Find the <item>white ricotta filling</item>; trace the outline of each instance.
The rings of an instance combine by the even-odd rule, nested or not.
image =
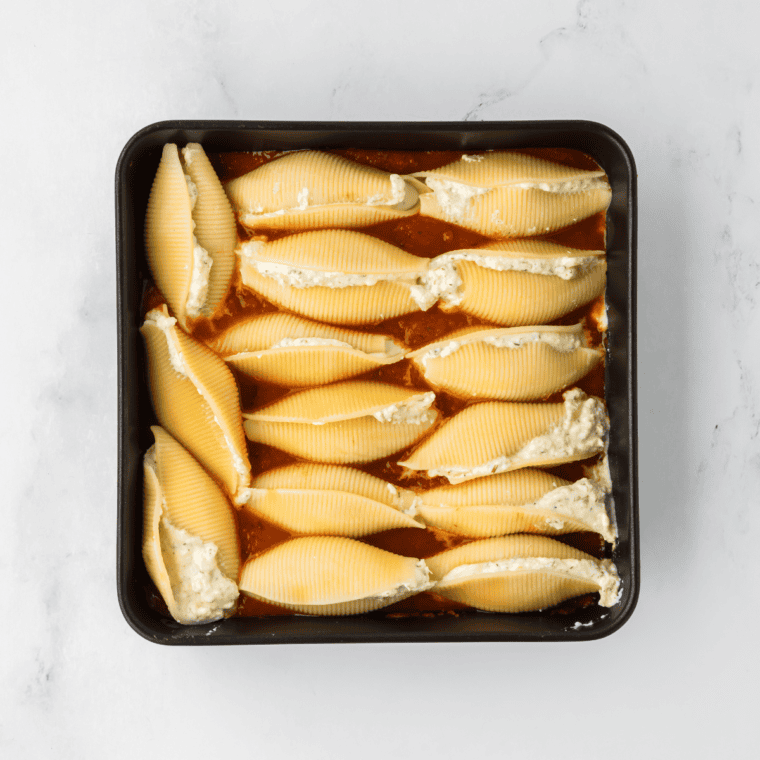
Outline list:
[[[223,617],[225,611],[234,607],[239,594],[237,585],[222,573],[217,564],[218,547],[212,542],[204,542],[201,538],[175,526],[164,516],[161,521],[160,539],[162,556],[169,576],[176,605],[176,615],[185,623],[203,623],[212,622]]]
[[[240,455],[234,443],[230,438],[216,415],[213,418],[223,435],[225,443],[230,453],[234,467],[240,479],[233,501],[236,506],[246,503],[249,499],[251,489],[241,485],[250,482],[250,468]]]
[[[413,272],[370,274],[353,274],[295,267],[291,265],[277,262],[265,261],[255,258],[255,252],[266,244],[256,241],[242,247],[240,256],[260,274],[273,280],[283,287],[292,287],[301,289],[313,287],[343,288],[350,287],[369,287],[381,282],[394,282],[407,288],[411,297],[421,310],[426,311],[436,302],[437,296],[427,288],[425,271]]]
[[[417,203],[418,195],[417,189],[397,174],[390,174],[389,178],[390,182],[390,193],[380,193],[363,200],[355,201],[356,205],[375,206],[386,206],[403,211],[411,208]],[[311,189],[305,186],[296,195],[296,206],[289,208],[283,208],[268,212],[264,212],[264,206],[258,205],[251,208],[249,214],[259,218],[279,216],[291,212],[304,211],[310,208],[322,208],[337,205],[345,205],[347,201],[337,201],[333,203],[310,203]],[[273,195],[279,192],[280,188],[279,182],[273,186]]]
[[[332,339],[313,337],[305,338],[284,338],[275,344],[271,346],[269,350],[290,347],[328,346],[347,348],[353,350],[357,350],[348,343],[341,341]]]
[[[582,335],[575,333],[571,333],[551,331],[536,331],[517,334],[495,335],[480,337],[476,335],[469,337],[463,336],[462,340],[452,340],[446,343],[436,345],[420,357],[420,361],[427,371],[429,361],[451,355],[465,345],[482,342],[497,348],[516,349],[533,342],[544,342],[558,352],[569,352],[584,345]]]
[[[426,177],[425,183],[434,193],[436,200],[448,221],[463,221],[474,197],[490,192],[494,188],[484,187],[477,187],[434,177]]]
[[[570,352],[584,345],[583,335],[578,332],[535,331],[516,334],[494,335],[483,338],[483,342],[498,348],[516,349],[529,343],[544,342],[558,352]]]
[[[423,365],[424,369],[428,370],[428,364],[431,360],[436,359],[444,358],[456,352],[463,344],[460,342],[453,340],[446,343],[432,348],[420,357],[420,361]]]
[[[468,162],[479,162],[484,160],[485,156],[481,155],[462,155],[461,160]]]
[[[198,242],[194,235],[193,238],[193,272],[186,305],[187,316],[195,317],[199,315],[206,300],[209,281],[209,276],[213,260],[206,250]]]
[[[607,491],[597,482],[588,478],[582,478],[574,483],[554,489],[535,502],[532,507],[538,510],[550,511],[555,514],[547,522],[550,527],[559,530],[563,529],[567,518],[580,521],[599,534],[608,542],[614,545],[617,537],[617,531],[610,521],[606,506]]]
[[[590,177],[551,181],[537,182],[525,182],[515,183],[511,186],[523,189],[536,189],[551,193],[564,194],[569,194],[582,193],[600,189],[608,188],[608,183],[605,177]]]
[[[565,412],[562,420],[545,433],[529,441],[516,454],[502,456],[477,466],[463,466],[449,465],[428,470],[430,477],[443,476],[453,483],[508,471],[535,463],[557,460],[580,460],[604,450],[609,424],[603,402],[595,397],[589,397],[579,389],[575,388],[564,393]]]
[[[395,507],[403,513],[411,517],[416,517],[419,513],[416,505],[421,502],[418,497],[411,491],[406,489],[400,489],[390,483],[386,482],[386,486],[390,493]]]
[[[365,201],[366,205],[372,206],[383,205],[396,206],[403,203],[407,194],[407,184],[401,176],[397,174],[391,174],[389,178],[391,186],[391,190],[390,199],[386,194],[382,193],[370,197]]]
[[[612,492],[612,485],[608,454],[606,450],[602,457],[593,466],[584,467],[584,473],[587,477],[596,481],[608,492]]]
[[[167,316],[157,309],[153,309],[146,315],[145,324],[150,324],[154,325],[164,333],[166,340],[171,365],[176,372],[181,375],[187,377],[188,373],[185,362],[174,339],[173,333],[173,329],[177,322],[176,318]]]
[[[456,261],[470,261],[483,268],[499,271],[519,271],[534,274],[559,277],[568,280],[581,276],[600,264],[602,260],[599,256],[564,256],[553,258],[526,258],[490,255],[486,252],[473,249],[446,253],[432,259],[428,270],[424,277],[425,285],[432,295],[443,300],[450,306],[457,306],[463,298],[461,291],[462,281],[456,269]]]
[[[376,593],[369,597],[369,599],[388,600],[397,597],[405,597],[415,593],[419,593],[428,590],[436,584],[430,581],[430,570],[423,559],[416,564],[414,578],[408,582],[402,583],[395,587],[386,591]]]
[[[199,315],[207,297],[209,275],[213,260],[206,250],[199,244],[195,236],[193,236],[193,266],[191,282],[185,307],[188,316],[195,317]],[[191,213],[195,208],[198,198],[198,190],[196,185],[188,174],[184,174],[188,191]],[[192,153],[186,148],[182,149],[182,158],[186,166],[190,165],[192,158]]]
[[[184,174],[190,201],[191,211],[195,209],[198,197],[198,190],[196,185],[188,174]],[[183,151],[183,155],[187,166],[190,161],[187,161],[188,153],[185,148]]]
[[[592,582],[599,587],[600,596],[599,605],[606,607],[610,607],[618,603],[620,596],[620,580],[615,567],[611,560],[562,559],[539,557],[516,557],[497,561],[458,566],[453,569],[439,581],[439,585],[485,575],[508,572],[531,572],[542,571],[567,575],[577,579]]]
[[[430,407],[435,399],[435,393],[427,392],[388,406],[373,413],[372,416],[380,422],[397,424],[401,423],[418,425],[434,421],[436,414]]]

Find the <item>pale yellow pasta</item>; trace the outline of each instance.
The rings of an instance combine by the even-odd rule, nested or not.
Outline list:
[[[364,497],[407,512],[415,500],[415,494],[410,490],[395,486],[385,480],[351,467],[330,464],[310,463],[297,463],[271,469],[255,477],[252,481],[252,487],[262,489],[303,489],[341,491]]]
[[[418,193],[413,183],[406,182],[399,176],[351,161],[336,155],[307,150],[290,152],[228,183],[225,188],[236,209],[240,222],[249,229],[280,229],[301,230],[342,227],[355,228],[413,215],[419,212]]]
[[[344,464],[373,461],[408,447],[421,438],[437,421],[439,412],[431,408],[434,393],[425,393],[373,381],[349,381],[297,392],[263,408],[243,415],[245,432],[250,440],[266,444],[311,461]]]
[[[201,146],[192,142],[180,152],[175,144],[165,145],[151,191],[146,214],[145,237],[147,258],[156,283],[181,326],[186,329],[188,318],[213,315],[226,295],[234,272],[237,237],[234,215],[220,183]]]
[[[450,599],[487,611],[512,613],[541,610],[583,594],[600,592],[599,605],[611,606],[618,601],[620,584],[615,565],[609,560],[598,560],[583,552],[546,537],[519,535],[474,542],[431,558],[427,561],[436,581],[435,592]]]
[[[415,256],[374,237],[350,230],[318,230],[283,237],[269,242],[255,238],[240,244],[239,249],[241,282],[277,305],[311,319],[338,324],[369,324],[415,311],[429,309],[436,299],[424,285],[430,259]]]
[[[569,225],[606,209],[611,199],[611,189],[603,170],[580,170],[515,152],[491,152],[478,156],[464,158],[441,168],[414,173],[413,177],[424,177],[427,191],[420,189],[420,214],[459,225],[492,238],[504,238],[542,235]]]
[[[164,307],[150,311],[141,329],[146,344],[151,394],[155,411],[161,425],[183,444],[223,487],[237,505],[247,500],[247,489],[250,483],[250,467],[242,425],[238,390],[232,374],[223,361],[209,349],[186,334],[179,328]]]
[[[403,346],[385,335],[365,333],[315,322],[294,315],[277,313],[249,317],[238,322],[216,336],[208,345],[223,357],[228,364],[256,381],[281,385],[292,388],[322,385],[356,376],[402,360],[407,352]]]
[[[614,544],[617,534],[606,510],[607,492],[598,482],[585,477],[573,483],[540,470],[527,468],[431,489],[419,494],[416,508],[421,518],[429,525],[460,535],[476,538],[492,537],[518,533],[533,533],[557,535],[581,531],[598,532],[608,541]]]
[[[359,537],[396,528],[424,528],[423,524],[397,508],[356,494],[334,490],[284,488],[280,489],[252,489],[251,498],[243,508],[293,533],[317,535],[335,535],[351,537]]]
[[[428,276],[433,291],[441,298],[438,306],[445,311],[460,311],[503,326],[539,325],[548,323],[587,303],[603,293],[606,281],[606,263],[603,251],[588,251],[570,248],[543,240],[512,240],[490,242],[476,248],[453,251],[432,259]]]
[[[382,608],[429,588],[429,572],[423,560],[396,555],[349,538],[320,536],[296,538],[278,545],[247,561],[241,572],[239,585],[242,592],[255,598],[303,613],[321,615],[354,615]]]
[[[585,347],[582,324],[570,326],[541,325],[524,328],[469,328],[452,334],[409,354],[410,358],[431,386],[464,398],[497,399],[507,401],[524,401],[544,398],[574,383],[590,371],[603,357],[603,351]]]
[[[189,581],[180,577],[181,565],[178,561],[178,548],[172,545],[172,532],[177,531],[191,541],[204,542],[203,552],[214,552],[215,566],[230,581],[236,582],[240,566],[240,551],[235,520],[232,509],[221,489],[190,454],[161,427],[153,426],[155,443],[144,459],[144,521],[142,551],[148,572],[165,601],[173,617],[183,623],[206,622],[234,612],[234,602],[227,600],[227,610],[211,609],[202,594],[196,598],[186,587]],[[237,591],[229,584],[221,590],[237,598]]]
[[[430,476],[445,476],[453,483],[526,467],[549,466],[587,458],[605,449],[608,422],[603,402],[576,389],[564,393],[565,403],[537,403],[483,402],[471,405],[448,420],[399,464],[409,469],[426,471]]]

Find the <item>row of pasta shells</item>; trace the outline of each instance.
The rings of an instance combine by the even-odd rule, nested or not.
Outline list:
[[[400,464],[409,470],[426,472],[430,477],[444,476],[453,483],[531,466],[548,467],[589,458],[605,450],[609,422],[603,402],[576,389],[565,392],[563,401],[555,403],[483,402],[471,404],[432,430],[440,420],[440,413],[434,408],[434,392],[421,392],[371,380],[350,380],[295,392],[257,410],[243,414],[245,432],[249,440],[276,448],[308,461],[344,464],[371,462],[404,450],[424,439]]]
[[[455,535],[471,538],[486,538],[518,533],[536,533],[559,535],[582,531],[596,532],[609,542],[615,544],[616,530],[606,511],[607,489],[592,476],[571,482],[543,470],[528,468],[476,479],[458,484],[413,491],[349,466],[303,462],[283,466],[264,472],[253,479],[250,499],[242,509],[295,535],[335,535],[357,538],[392,529],[434,527]]]
[[[467,605],[489,610],[512,612],[540,609],[584,593],[600,592],[600,603],[606,606],[614,603],[619,585],[613,565],[549,539],[521,536],[474,542],[424,560],[400,556],[333,534],[337,527],[348,525],[345,512],[354,509],[353,525],[371,530],[405,526],[378,514],[378,508],[408,517],[419,497],[413,498],[360,471],[326,466],[297,465],[261,475],[251,499],[246,508],[269,517],[259,495],[274,497],[280,518],[299,510],[313,532],[321,519],[328,535],[290,539],[250,559],[240,569],[240,549],[234,515],[224,493],[190,454],[161,427],[152,427],[155,443],[145,456],[145,482],[143,554],[147,568],[174,618],[183,624],[206,623],[234,613],[239,589],[249,596],[303,613],[329,615],[359,614],[386,606],[428,589]],[[516,482],[508,486],[518,500],[526,494],[526,486]],[[353,504],[335,499],[339,494],[355,499]],[[543,520],[540,507],[533,509],[533,519]],[[323,499],[310,499],[319,485]],[[532,508],[522,505],[523,520]],[[527,483],[527,492],[535,491],[535,484]]]
[[[601,606],[611,606],[617,602],[620,585],[616,570],[609,560],[597,560],[588,554],[546,537],[520,535],[474,542],[423,560],[400,556],[348,538],[329,536],[310,536],[286,541],[248,560],[240,572],[240,590],[246,595],[305,614],[330,615],[360,614],[386,607],[418,593],[429,591],[478,609],[508,613],[541,610],[576,596],[598,592]]]
[[[151,392],[159,423],[180,441],[222,485],[236,505],[246,502],[252,474],[243,432],[252,441],[272,446],[306,460],[345,464],[375,461],[411,447],[427,435],[441,418],[434,406],[435,394],[369,380],[350,380],[294,392],[267,406],[241,416],[239,394],[235,380],[225,363],[212,351],[184,333],[164,307],[149,312],[142,329],[146,341]],[[576,389],[566,392],[563,403],[480,402],[470,405],[439,427],[401,463],[409,469],[425,471],[432,476],[443,475],[453,482],[531,466],[547,466],[587,458],[603,450],[607,431],[607,419],[603,402]]]
[[[436,304],[444,311],[464,313],[501,326],[533,325],[552,321],[598,297],[604,291],[606,271],[604,252],[575,249],[545,240],[517,240],[489,242],[473,248],[451,251],[431,259],[412,255],[389,243],[358,231],[330,229],[300,233],[271,240],[256,238],[240,243],[238,250],[241,283],[281,308],[314,320],[341,325],[371,324],[418,311],[426,311]]]
[[[165,145],[148,202],[145,231],[146,250],[153,277],[182,328],[199,316],[213,317],[229,289],[235,264],[236,225],[229,199],[200,144],[191,143],[180,151],[174,143]],[[227,184],[242,224],[252,224],[251,217],[267,220],[268,227],[298,229],[364,226],[382,220],[384,213],[407,215],[418,210],[419,178],[403,178],[335,156],[311,151],[299,151],[285,156]],[[511,219],[545,211],[544,195],[570,210],[531,223],[530,229],[541,234],[605,209],[610,200],[609,186],[602,170],[580,171],[517,153],[492,153],[426,173],[426,182],[446,186],[444,196],[427,186],[421,197],[431,208],[430,214],[463,224],[472,215],[460,213],[464,197],[469,205],[483,205],[490,222],[478,231],[490,237],[514,236],[517,222],[492,228],[494,220],[505,215]],[[376,240],[374,249],[361,252],[362,272],[371,274],[374,261],[384,259],[386,271],[392,260],[393,272],[382,272],[369,304],[349,298],[338,313],[321,314],[318,295],[300,299],[279,280],[261,274],[258,255],[265,244],[253,240],[240,248],[243,282],[280,305],[323,321],[364,323],[403,314],[417,307],[426,308],[437,298],[409,282],[422,260]],[[463,290],[484,287],[471,270],[474,253],[457,267],[464,273]],[[603,269],[575,284],[572,299],[584,298],[603,273]],[[499,205],[502,191],[521,199],[515,212]],[[499,243],[487,245],[488,258],[505,257]],[[274,259],[292,242],[269,243]],[[499,323],[516,318],[507,314],[483,317]],[[530,315],[526,323],[548,321],[555,317]],[[454,214],[443,198],[460,198]],[[350,232],[330,230],[326,238],[346,237]],[[459,308],[467,312],[468,299],[465,291]],[[345,261],[344,252],[337,246],[337,261]],[[297,247],[306,248],[315,244],[298,241]],[[335,266],[326,271],[349,274]],[[528,287],[517,277],[517,289]],[[541,250],[538,255],[545,259],[549,254]]]
[[[286,313],[268,313],[242,318],[206,342],[229,365],[255,382],[279,385],[290,389],[324,385],[374,371],[409,359],[433,389],[445,391],[457,397],[521,401],[545,398],[567,387],[587,374],[603,357],[603,350],[587,348],[582,324],[568,326],[539,325],[522,328],[465,328],[412,351],[389,335],[368,333],[317,322]]]
[[[248,230],[279,229],[360,228],[381,222],[420,214],[453,223],[492,238],[518,237],[545,234],[607,209],[611,196],[609,183],[602,169],[580,170],[517,152],[500,151],[462,158],[445,166],[404,177],[359,164],[337,155],[305,150],[288,153],[228,183],[226,189],[241,222]]]

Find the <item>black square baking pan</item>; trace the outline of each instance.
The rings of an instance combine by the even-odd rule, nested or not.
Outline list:
[[[584,121],[377,123],[166,121],[143,128],[127,142],[117,163],[115,182],[118,335],[119,431],[117,582],[120,606],[129,626],[148,640],[167,645],[305,643],[519,641],[573,641],[599,639],[619,629],[633,613],[639,592],[636,401],[636,170],[630,149],[616,133],[602,124]],[[199,142],[208,154],[307,149],[476,152],[497,149],[555,149],[579,151],[593,158],[606,172],[613,192],[606,218],[607,260],[607,357],[604,373],[605,393],[610,421],[609,454],[618,541],[611,555],[621,579],[620,602],[609,608],[588,604],[560,612],[501,614],[465,610],[452,614],[387,615],[382,612],[348,617],[312,617],[303,615],[229,618],[205,625],[181,626],[168,615],[145,568],[141,554],[143,484],[142,458],[152,443],[150,425],[156,424],[146,377],[146,359],[139,331],[143,298],[150,276],[143,241],[146,205],[164,143],[184,144]]]

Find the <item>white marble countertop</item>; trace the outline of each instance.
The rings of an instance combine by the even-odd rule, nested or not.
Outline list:
[[[129,2],[111,5],[74,1],[18,4],[6,10],[2,64],[2,214],[7,313],[1,438],[4,528],[0,533],[0,560],[11,612],[0,632],[0,755],[16,758],[156,757],[161,755],[337,758],[402,756],[581,757],[600,750],[614,757],[756,757],[759,610],[755,556],[760,536],[760,213],[760,48],[757,44],[760,8],[748,0],[658,2],[388,2],[372,7],[353,2]],[[639,172],[639,425],[642,586],[638,607],[628,624],[609,638],[592,643],[165,648],[141,640],[124,622],[116,599],[116,336],[113,175],[119,152],[132,133],[155,121],[175,118],[361,120],[489,120],[579,118],[600,121],[617,131],[633,149]]]

